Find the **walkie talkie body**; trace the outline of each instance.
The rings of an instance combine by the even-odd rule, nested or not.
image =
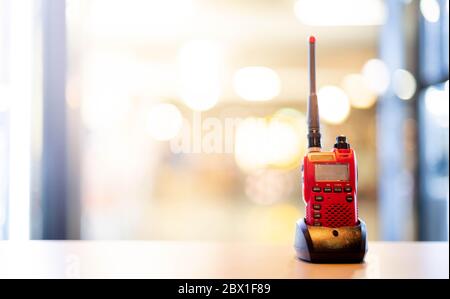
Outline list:
[[[345,141],[345,137],[340,136],[341,141],[336,144],[332,152],[310,152],[305,155],[303,162],[303,196],[306,206],[306,221],[308,225],[331,227],[353,226],[357,224],[358,220],[357,209],[357,169],[355,153]]]
[[[357,209],[357,166],[355,153],[348,143],[345,136],[338,136],[333,150],[328,152],[321,151],[321,140],[318,103],[316,92],[315,67],[315,38],[310,36],[309,43],[309,68],[310,94],[308,100],[308,152],[305,156],[303,162],[303,196],[306,206],[306,223],[309,225],[331,227],[353,226],[357,224],[358,220]]]

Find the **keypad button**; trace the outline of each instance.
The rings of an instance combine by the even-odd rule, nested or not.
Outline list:
[[[334,187],[334,192],[337,193],[341,193],[342,191],[342,187],[338,186]]]
[[[352,187],[350,186],[345,186],[344,188],[344,192],[350,193],[351,191],[352,193]]]
[[[348,202],[352,202],[353,200],[353,196],[346,196],[346,201]]]
[[[320,192],[321,190],[321,188],[316,186],[312,188],[313,192]]]
[[[318,201],[323,201],[323,196],[315,196],[315,200]]]
[[[324,189],[324,192],[328,193],[332,192],[332,188],[330,187],[324,187],[323,191]]]
[[[314,222],[314,226],[321,226],[323,225],[319,222]]]
[[[321,209],[321,205],[319,204],[314,204],[313,207],[314,210],[320,210]]]
[[[313,217],[316,219],[320,219],[321,218],[321,214],[316,212],[317,213],[314,213]]]

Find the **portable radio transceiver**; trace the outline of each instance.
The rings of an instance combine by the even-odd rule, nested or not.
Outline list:
[[[302,166],[302,181],[303,199],[306,205],[305,219],[301,219],[297,223],[295,246],[299,258],[305,260],[313,262],[358,262],[362,261],[367,250],[367,244],[365,224],[358,218],[357,197],[357,166],[355,153],[348,143],[346,137],[341,135],[336,138],[336,143],[331,151],[321,151],[321,141],[318,100],[316,90],[315,48],[316,40],[312,35],[309,39],[309,85],[310,93],[308,99],[307,117],[308,131],[308,151],[304,158]]]
[[[315,38],[310,36],[309,45],[309,70],[310,92],[308,102],[308,153],[304,156],[302,173],[303,181],[303,199],[306,205],[306,221],[308,225],[331,227],[352,226],[357,224],[357,200],[356,196],[357,186],[357,170],[355,153],[346,140],[346,136],[338,136],[333,150],[329,152],[321,151],[321,139],[316,90],[315,69]]]

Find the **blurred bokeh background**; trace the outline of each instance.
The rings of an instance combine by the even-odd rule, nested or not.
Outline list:
[[[0,0],[0,239],[149,239],[292,243],[296,219],[304,216],[299,163],[306,149],[307,39],[310,34],[317,37],[317,70],[324,148],[331,148],[338,133],[347,135],[358,156],[360,216],[367,222],[370,240],[448,240],[449,102],[448,84],[449,70],[449,0],[239,0]]]

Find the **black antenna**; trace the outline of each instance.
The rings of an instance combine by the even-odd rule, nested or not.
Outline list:
[[[319,118],[318,103],[316,91],[316,80],[315,57],[315,44],[316,40],[314,36],[310,36],[309,41],[309,79],[310,91],[308,99],[307,112],[308,136],[308,148],[313,149],[321,149],[321,139]]]

